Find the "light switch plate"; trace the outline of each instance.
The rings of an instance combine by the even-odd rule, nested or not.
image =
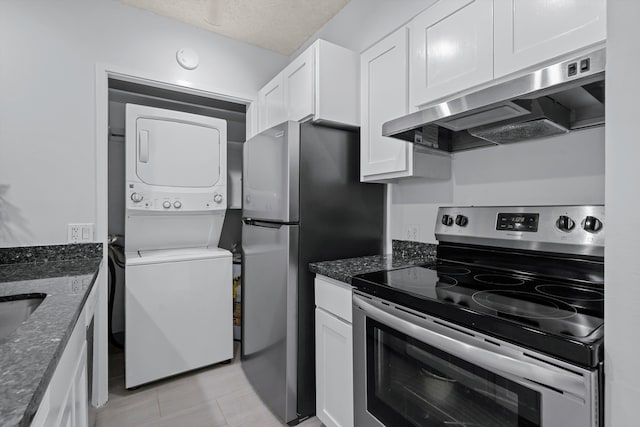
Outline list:
[[[89,243],[94,241],[94,223],[83,223],[81,224],[68,224],[68,243]]]

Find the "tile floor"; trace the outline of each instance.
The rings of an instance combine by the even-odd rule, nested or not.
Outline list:
[[[214,366],[144,386],[132,391],[127,391],[124,387],[124,352],[116,350],[111,351],[109,363],[109,402],[97,410],[95,427],[168,427],[172,426],[185,427],[281,427],[286,425],[279,422],[264,405],[252,389],[241,368],[239,358],[239,344],[235,343],[235,358],[231,364]],[[320,421],[315,417],[298,425],[301,427],[322,427]]]

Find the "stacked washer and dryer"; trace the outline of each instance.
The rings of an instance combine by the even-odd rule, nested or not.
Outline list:
[[[126,181],[125,250],[126,254],[125,283],[125,386],[129,388],[208,365],[233,359],[232,307],[232,253],[218,247],[226,210],[227,188],[227,125],[226,120],[132,104],[126,104]]]

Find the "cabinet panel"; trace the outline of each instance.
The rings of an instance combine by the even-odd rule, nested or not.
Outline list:
[[[474,86],[491,80],[493,76],[493,0],[449,0],[445,2],[439,2],[414,18],[410,25],[412,45],[411,62],[411,106],[420,106]]]
[[[312,47],[304,52],[287,66],[283,71],[284,87],[285,109],[289,120],[296,121],[300,121],[313,116],[314,112],[314,48]]]
[[[286,121],[287,117],[284,101],[283,74],[279,74],[259,91],[258,96],[258,132],[260,132],[282,122]]]
[[[32,426],[39,426],[56,427],[61,426],[84,427],[88,426],[88,399],[86,327],[85,320],[88,308],[86,304],[78,320],[56,367],[35,417]]]
[[[364,182],[369,178],[377,178],[376,175],[391,173],[398,173],[402,176],[410,176],[412,172],[412,163],[413,147],[407,142],[392,138],[381,136],[383,122],[402,116],[408,112],[408,80],[409,76],[408,63],[408,28],[402,28],[363,53],[361,59],[361,178]]]
[[[525,1],[509,0],[495,0],[495,78],[503,76],[605,40],[606,36],[606,0],[529,0]]]
[[[316,314],[316,401],[317,417],[328,427],[350,427],[354,426],[353,415],[353,359],[352,326],[318,308]]]
[[[359,125],[358,100],[358,54],[352,51],[320,39],[298,56],[273,79],[258,92],[258,122],[257,131],[260,132],[286,120],[299,121],[310,120],[355,127]]]
[[[87,371],[87,349],[85,344],[82,351],[75,376],[73,390],[74,388],[74,427],[88,427],[88,394]]]
[[[315,69],[316,73],[315,80],[315,113],[314,120],[356,127],[360,126],[358,106],[359,106],[358,74],[359,55],[350,50],[323,40],[318,40],[315,44]]]

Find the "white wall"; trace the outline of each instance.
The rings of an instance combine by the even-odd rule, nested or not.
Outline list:
[[[109,0],[1,0],[0,5],[0,161],[0,247],[66,243],[68,222],[96,222],[95,137],[95,83],[96,63],[104,63],[148,75],[171,83],[182,84],[204,90],[251,98],[266,81],[280,70],[287,60],[284,56],[239,42]],[[175,61],[175,51],[182,47],[192,47],[200,54],[200,67],[193,71],[182,70]]]
[[[640,206],[640,145],[638,141],[638,101],[640,94],[637,71],[640,66],[640,28],[637,21],[640,16],[640,3],[636,0],[608,0],[607,5],[608,34],[607,47],[606,106],[607,123],[606,168],[606,209],[607,229],[605,253],[605,281],[606,287],[605,310],[605,369],[606,373],[605,404],[606,427],[635,427],[640,423],[640,333],[640,269],[638,269],[640,241],[640,231],[636,225]]]
[[[503,205],[604,204],[604,127],[570,133],[559,137],[461,152],[454,154],[452,180],[444,182],[413,180],[392,184],[392,200],[390,220],[391,238],[407,240],[406,229],[408,225],[419,226],[419,241],[435,243],[433,232],[436,219],[437,207],[443,205]]]
[[[408,21],[420,12],[436,2],[436,0],[351,0],[346,6],[319,30],[299,49],[290,57],[294,58],[315,40],[321,38],[357,52],[361,52],[383,38]]]

